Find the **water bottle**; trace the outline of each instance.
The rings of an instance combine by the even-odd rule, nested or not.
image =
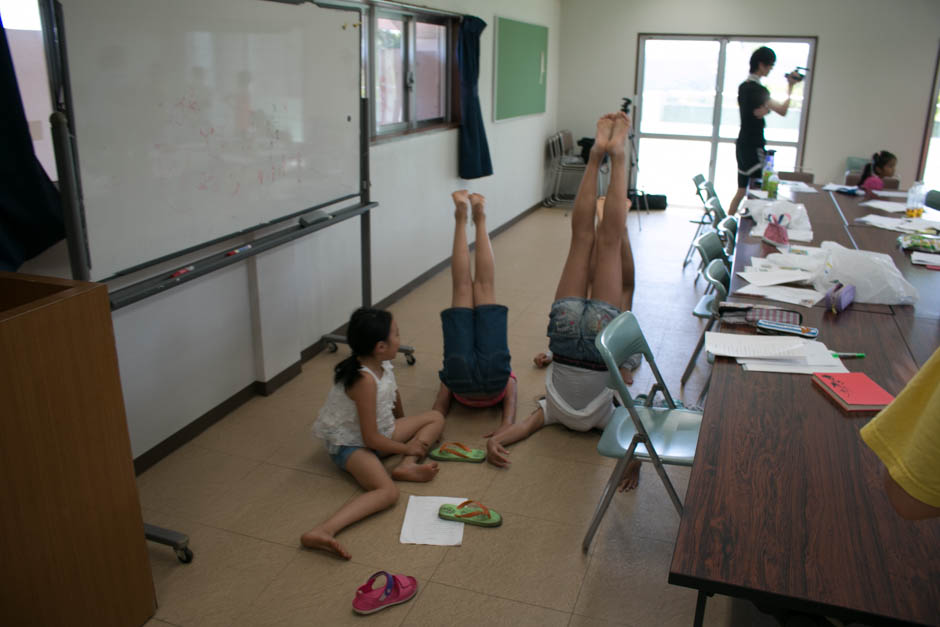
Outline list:
[[[767,191],[770,176],[773,174],[774,168],[774,158],[775,150],[767,150],[765,156],[762,174],[761,190]]]
[[[767,198],[772,200],[777,198],[779,182],[779,177],[771,169],[771,173],[768,179],[767,186]]]
[[[926,198],[926,191],[923,182],[917,181],[911,187],[908,192],[906,205],[908,209],[923,209]]]

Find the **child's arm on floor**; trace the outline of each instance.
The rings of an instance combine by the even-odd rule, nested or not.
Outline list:
[[[509,453],[503,446],[525,439],[544,425],[544,415],[542,409],[538,409],[521,422],[513,424],[504,430],[493,435],[487,442],[487,461],[498,467],[506,467],[510,464]]]
[[[484,434],[482,437],[487,438],[493,437],[503,432],[515,422],[515,418],[517,403],[517,383],[515,379],[510,377],[506,387],[505,395],[501,403],[502,413],[502,420],[498,427],[494,430]]]
[[[378,430],[376,412],[377,385],[372,377],[360,376],[356,382],[347,390],[347,394],[355,403],[359,419],[361,433],[365,446],[381,453],[411,455],[422,457],[426,454],[425,446],[415,440],[408,443],[398,442],[381,434]],[[396,398],[396,408],[400,409],[400,397]]]

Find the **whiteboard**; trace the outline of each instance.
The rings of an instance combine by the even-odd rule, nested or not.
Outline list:
[[[92,278],[101,279],[118,271],[345,196],[359,193],[360,163],[359,159],[360,35],[355,12],[253,0],[61,0],[63,13]]]

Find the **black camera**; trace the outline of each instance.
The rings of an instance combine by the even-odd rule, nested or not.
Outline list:
[[[791,79],[795,82],[801,82],[805,77],[805,73],[809,71],[808,68],[802,67],[798,67],[790,73],[785,76]]]

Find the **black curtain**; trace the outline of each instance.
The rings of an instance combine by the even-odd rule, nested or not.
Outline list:
[[[459,135],[459,149],[458,164],[459,176],[464,179],[471,179],[492,175],[493,171],[481,111],[478,89],[480,46],[480,35],[487,25],[482,19],[472,16],[465,16],[460,26],[457,51],[460,74],[461,125]]]
[[[0,244],[0,270],[15,271],[25,261],[35,256],[64,237],[64,226],[59,194],[35,155],[25,113],[20,96],[5,30],[0,22],[0,138]]]

